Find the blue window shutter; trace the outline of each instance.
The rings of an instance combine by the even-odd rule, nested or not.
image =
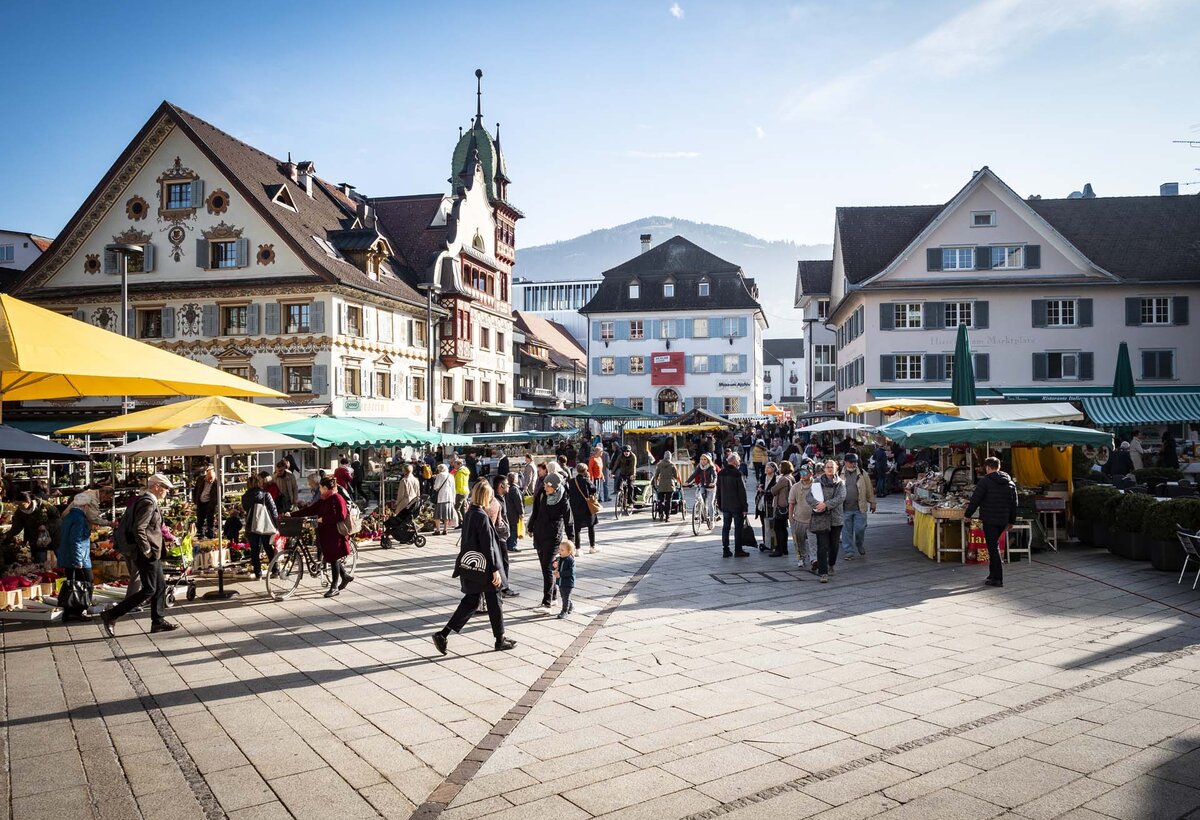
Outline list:
[[[591,322],[591,337],[592,341],[600,341],[600,322]]]
[[[312,389],[315,394],[325,394],[328,390],[328,367],[325,365],[314,365],[312,369]]]
[[[321,301],[314,301],[311,306],[310,311],[310,321],[312,333],[321,333],[325,332],[325,304]]]
[[[600,361],[599,357],[593,357],[591,360],[591,375],[600,375],[601,372],[600,367]]]
[[[205,184],[203,180],[196,179],[191,184],[191,207],[196,208],[204,207],[205,202]]]
[[[893,303],[882,303],[880,306],[880,330],[890,331],[894,329],[895,309]],[[839,328],[839,342],[841,332]]]
[[[927,249],[927,271],[938,271],[942,270],[942,257],[943,259],[942,249],[938,248]]]
[[[1080,327],[1091,327],[1093,324],[1093,299],[1079,299],[1077,302],[1077,325]]]
[[[895,381],[895,359],[894,355],[880,355],[880,381],[890,382]]]
[[[236,261],[237,267],[242,268],[248,267],[249,263],[249,240],[244,238],[239,238],[236,242]]]
[[[923,365],[923,373],[925,381],[939,381],[944,380],[944,360],[942,355],[938,354],[925,354]]]
[[[1047,326],[1047,300],[1040,299],[1036,299],[1032,301],[1032,327],[1037,328],[1043,328]]]
[[[173,308],[163,307],[161,313],[162,338],[173,338],[175,335],[175,314]]]
[[[688,412],[694,409],[695,405],[695,398],[691,397],[684,398],[684,404],[683,406],[684,412]]]
[[[628,408],[630,404],[630,400],[627,398],[615,398],[615,406],[623,408]]]
[[[219,329],[218,325],[219,315],[219,307],[215,304],[205,304],[202,309],[203,336],[215,336],[219,335]]]
[[[265,306],[265,325],[264,334],[270,336],[280,335],[281,327],[281,308],[279,304],[275,302],[268,302]]]
[[[630,375],[630,366],[629,357],[616,357],[616,371],[618,375]]]
[[[267,386],[271,389],[283,391],[282,366],[267,366]]]
[[[210,260],[209,258],[208,241],[202,238],[197,238],[195,244],[195,251],[196,257],[195,261],[196,267],[203,269],[208,269]]]
[[[649,326],[647,329],[646,337],[652,339],[657,339],[661,338],[662,321],[657,319],[649,321]]]
[[[746,354],[740,354],[739,357],[739,362],[738,373],[746,373],[748,364],[748,358]]]
[[[106,250],[103,253],[103,273],[108,274],[118,274],[120,271],[120,262],[119,255],[116,251]]]
[[[247,334],[253,336],[259,335],[260,331],[260,324],[261,306],[253,303],[247,306]]]
[[[691,355],[685,355],[685,373],[693,373],[693,361],[694,357]]]
[[[683,319],[679,331],[680,338],[692,338],[694,330],[694,319]]]
[[[1130,297],[1125,299],[1125,326],[1140,326],[1141,322],[1141,300],[1137,297]]]
[[[737,326],[738,330],[737,335],[743,337],[748,335],[748,317],[739,317],[737,321]]]
[[[143,272],[149,273],[154,271],[155,263],[155,249],[153,243],[149,243],[143,246]]]
[[[977,382],[990,380],[990,354],[974,354],[974,375]]]
[[[973,306],[973,324],[976,329],[987,329],[989,326],[989,301],[976,301]]]
[[[1189,296],[1178,296],[1172,298],[1172,321],[1174,325],[1179,326],[1189,324],[1189,318],[1188,314],[1189,304]]]
[[[1040,245],[1026,245],[1024,253],[1024,267],[1027,269],[1036,269],[1040,268]]]
[[[1094,380],[1094,354],[1090,352],[1081,352],[1079,355],[1079,380]]]
[[[745,413],[749,412],[749,401],[748,397],[742,396],[738,398],[738,413]]]
[[[1048,379],[1048,353],[1032,353],[1033,358],[1032,365],[1032,377],[1034,381],[1044,381]]]

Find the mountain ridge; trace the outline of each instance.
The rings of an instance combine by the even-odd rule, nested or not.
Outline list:
[[[596,229],[569,239],[519,249],[513,276],[533,281],[569,281],[598,278],[602,273],[641,253],[640,236],[649,232],[655,245],[678,234],[721,258],[738,266],[758,284],[761,302],[768,317],[767,338],[778,338],[803,335],[803,325],[798,312],[793,309],[797,260],[805,259],[827,259],[832,257],[832,245],[802,245],[786,240],[766,240],[731,227],[672,217],[647,216],[613,227]]]

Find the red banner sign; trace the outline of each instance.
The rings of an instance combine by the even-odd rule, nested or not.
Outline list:
[[[662,352],[651,354],[651,385],[656,386],[683,385],[685,381],[685,357],[683,352]]]
[[[968,540],[966,556],[966,564],[984,564],[989,563],[989,551],[983,529],[971,527],[968,530]],[[1007,532],[1001,534],[998,544],[1001,559],[1004,559],[1007,543]]]

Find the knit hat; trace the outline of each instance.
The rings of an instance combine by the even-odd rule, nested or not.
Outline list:
[[[543,480],[544,485],[552,490],[557,490],[560,486],[562,482],[562,476],[556,472],[549,472]]]

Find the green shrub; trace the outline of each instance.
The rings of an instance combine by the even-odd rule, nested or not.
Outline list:
[[[1142,532],[1147,538],[1160,541],[1176,541],[1176,528],[1181,527],[1192,532],[1200,530],[1200,498],[1175,498],[1159,503],[1152,514],[1144,517]]]
[[[1160,503],[1154,497],[1138,493],[1126,493],[1114,510],[1112,529],[1120,532],[1131,533],[1138,533],[1142,531],[1144,520],[1156,514],[1154,510]]]
[[[1113,508],[1120,500],[1122,494],[1112,486],[1099,484],[1078,488],[1073,495],[1073,512],[1076,517],[1093,524],[1104,525],[1102,511],[1106,508]]]
[[[1138,484],[1149,486],[1164,481],[1178,481],[1183,478],[1183,474],[1180,470],[1169,468],[1151,467],[1133,471]]]

